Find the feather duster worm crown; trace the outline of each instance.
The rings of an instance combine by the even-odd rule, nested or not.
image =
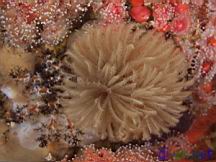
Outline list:
[[[176,126],[180,117],[182,112],[186,110],[186,107],[182,105],[182,101],[191,93],[182,89],[190,83],[183,79],[187,68],[187,64],[183,55],[171,40],[166,41],[162,34],[152,31],[145,32],[141,29],[137,29],[134,25],[118,24],[120,25],[112,25],[105,27],[89,27],[84,34],[79,35],[69,46],[68,56],[65,60],[65,64],[72,69],[72,72],[65,72],[69,78],[65,80],[64,88],[66,94],[71,96],[70,100],[65,99],[63,103],[66,112],[76,125],[83,130],[94,130],[97,135],[102,139],[107,138],[112,141],[128,141],[136,139],[141,139],[145,140],[150,139],[152,134],[160,136],[163,132],[169,132],[169,128]]]

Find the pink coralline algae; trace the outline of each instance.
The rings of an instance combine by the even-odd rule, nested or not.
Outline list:
[[[113,152],[112,152],[109,150],[103,148],[99,150],[89,147],[87,148],[83,151],[83,155],[80,157],[76,158],[73,162],[92,162],[90,161],[95,162],[117,162]]]
[[[36,37],[36,22],[34,21],[36,14],[32,13],[30,14],[29,10],[31,6],[21,5],[19,5],[15,7],[8,5],[7,9],[3,12],[4,18],[3,23],[5,28],[7,29],[6,35],[7,37],[7,39],[11,44],[21,46],[21,47],[26,45],[27,44],[32,44],[34,41]],[[25,9],[25,10],[23,9],[24,7]]]
[[[216,149],[216,105],[216,0],[0,0],[0,160],[13,161],[27,161],[32,157],[39,157],[41,161],[76,162],[161,162],[164,157],[169,162],[196,162],[191,158],[196,150],[205,150],[210,147],[215,153]],[[161,70],[160,66],[171,57],[161,56],[157,59],[153,58],[167,51],[175,56],[177,47],[179,51],[179,58],[173,58],[172,63],[186,57],[181,63],[187,63],[182,73],[177,70],[182,67],[179,63],[174,63],[167,67],[173,74],[166,77],[162,73],[153,78],[152,68]],[[174,81],[179,84],[184,80],[194,82],[183,87],[178,86],[182,90],[191,92],[174,96],[180,91],[170,84],[165,88],[161,88],[164,83],[160,81],[172,82],[175,73],[182,76]],[[161,111],[166,112],[167,106],[162,103],[166,103],[172,106],[171,112],[168,116]],[[124,24],[132,27],[128,31],[118,27]],[[146,118],[141,117],[142,108],[146,108]],[[132,60],[134,68],[123,66]],[[151,86],[146,86],[135,92],[129,93],[147,83]],[[161,97],[162,92],[168,90],[176,90]],[[118,25],[116,29],[104,31],[114,24]],[[87,28],[96,30],[88,37]],[[98,112],[94,117],[95,123],[91,123],[96,107]],[[142,70],[142,61],[146,62],[147,67]],[[150,91],[152,83],[159,86]],[[163,127],[163,120],[168,122],[167,126]],[[38,149],[44,151],[34,156]],[[183,112],[176,104],[185,108]],[[119,73],[119,67],[126,70]],[[70,105],[65,105],[66,101],[70,101]],[[138,73],[144,73],[142,78]],[[152,98],[153,90],[156,95]],[[211,160],[215,162],[215,155]],[[166,43],[162,46],[161,40]],[[119,43],[118,48],[113,47]],[[181,156],[182,151],[186,157]],[[126,59],[120,58],[127,55]],[[152,108],[159,112],[151,111]],[[125,64],[120,65],[117,61]],[[88,72],[90,77],[86,78]],[[79,97],[83,95],[88,98]],[[136,108],[130,110],[131,106]],[[158,39],[153,39],[158,35]],[[81,43],[75,41],[79,39]],[[121,131],[120,127],[126,131]],[[168,152],[163,152],[164,148]],[[181,99],[184,94],[185,98]],[[176,112],[178,116],[174,116]]]
[[[79,12],[83,12],[87,9],[82,6],[86,3],[84,1],[80,2],[65,0],[67,1],[63,1],[57,0],[58,1],[48,0],[43,1],[37,1],[23,2],[7,1],[2,4],[3,13],[2,14],[1,21],[3,25],[5,30],[6,40],[7,41],[14,46],[26,48],[36,46],[42,43],[51,45],[55,45],[59,43],[64,40],[67,36],[72,25],[70,21],[78,16]]]
[[[155,21],[154,23],[154,27],[158,30],[163,32],[170,31],[171,31],[176,34],[179,35],[185,34],[190,29],[191,19],[191,18],[188,5],[183,3],[174,3],[174,5],[171,3],[167,3],[163,4],[159,3],[155,3],[153,9],[153,16]]]
[[[216,11],[216,1],[214,0],[209,0],[208,5],[210,10]]]
[[[191,0],[191,3],[198,6],[202,6],[204,2],[204,0]]]
[[[157,30],[162,31],[168,31],[170,29],[170,25],[168,23],[169,19],[170,21],[174,14],[174,9],[170,4],[166,4],[156,3],[155,5],[154,3],[153,10],[153,15],[155,22],[154,21],[154,26]]]
[[[126,9],[124,5],[125,5],[125,2],[122,0],[106,0],[101,3],[103,4],[98,6],[99,10],[99,12],[98,12],[101,17],[101,23],[103,24],[107,24],[123,22],[127,15]]]

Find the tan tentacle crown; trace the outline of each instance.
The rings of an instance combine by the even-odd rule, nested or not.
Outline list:
[[[176,126],[181,115],[187,108],[181,104],[185,98],[191,94],[183,88],[191,84],[184,79],[187,68],[187,63],[184,56],[176,46],[172,40],[165,40],[163,34],[153,31],[146,31],[135,27],[135,25],[120,24],[118,25],[111,25],[104,27],[89,27],[82,33],[77,36],[69,45],[68,56],[65,60],[65,64],[73,70],[70,72],[65,72],[67,79],[62,87],[65,91],[65,94],[69,95],[71,99],[66,99],[62,102],[65,107],[65,111],[79,129],[84,130],[94,130],[97,135],[103,139],[108,139],[112,141],[128,141],[136,139],[149,140],[152,134],[160,136],[162,133],[169,132],[169,128]]]

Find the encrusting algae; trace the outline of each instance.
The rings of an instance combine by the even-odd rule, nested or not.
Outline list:
[[[13,75],[17,73],[19,74],[24,73],[33,73],[35,66],[36,62],[36,54],[31,53],[27,52],[20,48],[15,48],[7,46],[3,46],[0,50],[0,87],[1,91],[4,91],[4,93],[8,93],[10,90],[12,93],[9,97],[14,99],[16,101],[23,101],[26,99],[25,98],[23,94],[27,93],[25,91],[24,85],[16,83],[14,80]]]
[[[0,50],[0,74],[4,76],[4,78],[8,78],[13,71],[18,70],[24,71],[26,70],[32,72],[34,69],[35,62],[35,58],[36,58],[34,54],[26,52],[23,49],[19,48],[14,48],[6,46],[3,46]]]
[[[214,0],[99,0],[21,0],[17,1],[0,0],[0,161],[17,162],[40,162],[44,161],[69,162],[152,162],[166,161],[180,162],[207,161],[214,161],[216,148],[215,144],[216,84],[216,13]],[[194,157],[194,151],[202,153],[206,151],[205,157]]]

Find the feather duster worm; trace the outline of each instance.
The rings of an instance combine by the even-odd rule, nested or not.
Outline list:
[[[187,63],[184,56],[171,40],[166,41],[161,33],[150,31],[146,32],[131,25],[120,24],[103,27],[91,27],[82,35],[78,35],[73,42],[69,45],[68,56],[65,60],[65,64],[72,69],[71,72],[65,72],[69,79],[66,79],[63,88],[71,98],[70,100],[65,99],[63,103],[66,112],[75,124],[84,131],[89,129],[94,130],[101,139],[108,139],[112,141],[128,141],[136,139],[141,139],[145,140],[150,139],[151,135],[160,135],[165,132],[169,132],[169,128],[173,127],[177,124],[182,112],[188,109],[182,105],[183,100],[191,93],[189,91],[183,90],[185,86],[191,85],[191,81],[186,81],[184,78],[187,67]]]

